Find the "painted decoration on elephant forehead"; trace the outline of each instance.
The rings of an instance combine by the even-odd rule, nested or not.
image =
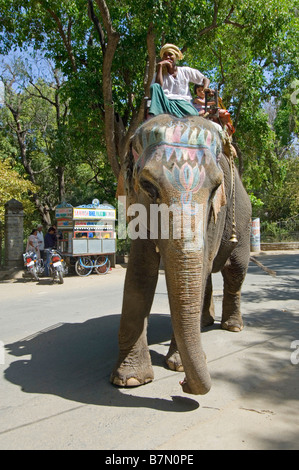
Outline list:
[[[202,187],[205,179],[205,170],[203,163],[210,163],[212,158],[218,165],[221,149],[221,142],[217,131],[204,128],[197,125],[192,127],[189,123],[185,124],[179,121],[175,123],[171,121],[168,125],[162,126],[155,125],[152,129],[148,130],[143,128],[139,135],[142,151],[140,156],[133,147],[133,157],[140,171],[144,167],[149,157],[162,162],[164,174],[173,187],[180,191],[181,195],[181,204],[185,205],[192,204],[192,195]],[[175,160],[171,170],[168,169],[168,163],[170,159]],[[152,148],[152,152],[144,152],[148,148]]]
[[[173,123],[172,121],[166,126],[161,126],[155,125],[152,129],[148,130],[143,128],[140,132],[141,144],[143,151],[149,147],[157,145],[159,146],[155,154],[157,159],[165,157],[168,162],[171,157],[175,157],[178,162],[182,160],[186,161],[188,160],[201,162],[203,155],[211,155],[217,164],[218,158],[221,151],[221,141],[217,131],[198,126],[191,126],[190,123],[186,124],[179,122]],[[135,150],[135,161],[141,158]]]
[[[163,170],[166,177],[173,187],[180,191],[181,195],[181,205],[190,205],[190,212],[194,214],[194,210],[195,209],[191,208],[192,202],[192,195],[198,191],[203,184],[205,179],[205,168],[202,166],[201,168],[197,165],[193,167],[186,162],[180,167],[175,163],[171,171],[164,166],[163,165]]]
[[[200,169],[198,165],[193,167],[186,162],[181,168],[175,163],[171,171],[164,166],[163,170],[165,175],[172,185],[181,192],[191,194],[198,191],[203,184],[205,177],[205,168],[203,167]]]

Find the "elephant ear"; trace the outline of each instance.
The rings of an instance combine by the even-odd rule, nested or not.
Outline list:
[[[125,158],[119,175],[118,180],[116,195],[117,198],[121,196],[126,197],[126,213],[129,206],[137,202],[137,197],[136,193],[134,189],[134,157],[131,145],[130,148]]]
[[[213,210],[215,223],[217,222],[218,213],[220,212],[221,208],[222,207],[226,205],[227,201],[225,191],[224,182],[223,180],[221,184],[217,189],[212,202],[212,206]]]

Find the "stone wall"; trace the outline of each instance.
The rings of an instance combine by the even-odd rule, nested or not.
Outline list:
[[[19,267],[23,266],[23,230],[23,220],[24,216],[22,203],[14,199],[12,199],[5,204],[5,259],[4,263],[5,267],[9,268],[14,267]]]
[[[299,249],[299,242],[276,242],[272,243],[261,243],[261,251],[272,251],[283,250],[281,251],[288,250],[294,250]]]

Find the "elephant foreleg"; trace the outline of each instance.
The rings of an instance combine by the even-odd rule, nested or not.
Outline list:
[[[138,386],[152,381],[154,376],[147,341],[147,321],[151,308],[155,292],[158,276],[160,256],[156,251],[154,243],[148,240],[143,240],[137,239],[132,242],[124,289],[123,305],[119,333],[119,356],[117,364],[111,375],[111,382],[116,385],[125,387]]]
[[[204,298],[203,306],[202,319],[201,323],[202,327],[205,327],[213,325],[215,320],[215,315],[213,299],[212,277],[210,274],[207,279]]]
[[[243,322],[240,308],[241,300],[241,289],[247,270],[247,265],[238,261],[239,260],[233,256],[226,264],[222,271],[224,282],[224,287],[222,311],[222,315],[221,328],[234,332],[240,332],[243,328]]]

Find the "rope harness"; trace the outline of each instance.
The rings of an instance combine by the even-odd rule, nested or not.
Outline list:
[[[223,106],[222,101],[218,96],[218,90],[205,90],[205,113],[203,117],[214,120],[217,119],[223,130],[222,135],[223,146],[228,150],[227,154],[224,152],[228,159],[230,167],[231,179],[231,188],[232,210],[232,232],[231,237],[229,241],[233,243],[237,243],[238,241],[236,233],[235,201],[235,173],[234,156],[234,152],[232,144],[232,137],[229,133],[225,124],[223,124],[219,116],[219,104]],[[208,101],[212,96],[213,102],[210,101],[208,107]]]

